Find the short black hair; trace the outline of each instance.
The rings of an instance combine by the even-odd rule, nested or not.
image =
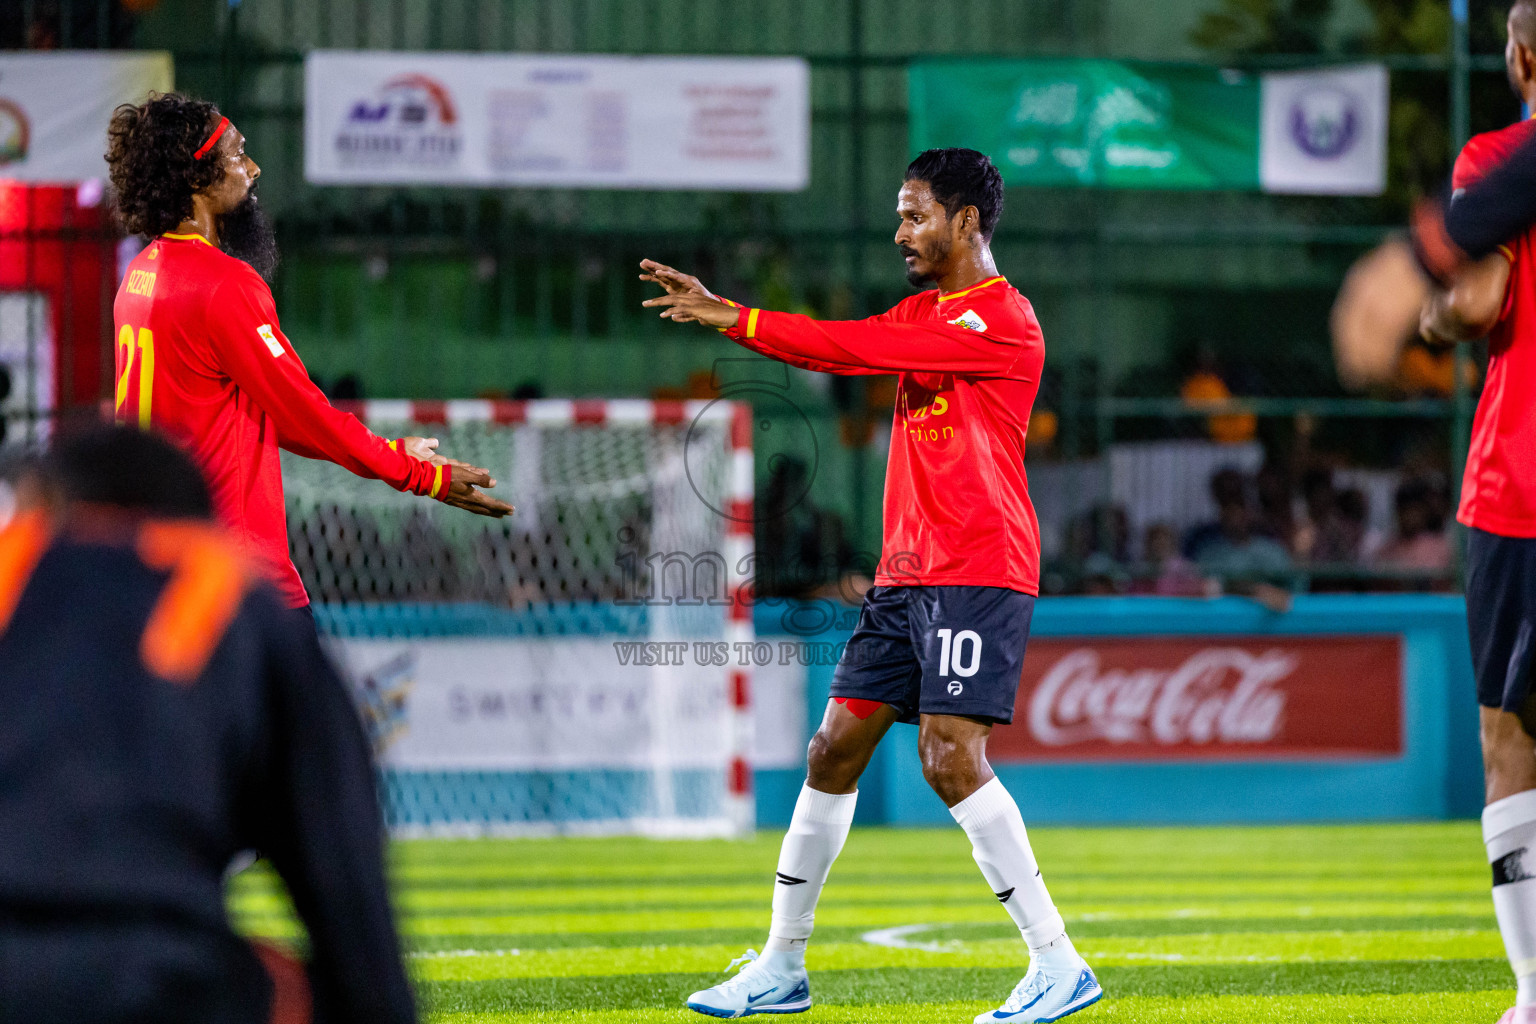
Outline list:
[[[967,206],[973,206],[978,210],[980,235],[989,242],[1004,208],[1004,184],[1001,174],[986,155],[978,151],[965,148],[942,148],[923,151],[908,166],[904,180],[927,182],[933,196],[945,209],[951,219]]]
[[[192,196],[219,181],[222,173],[217,144],[200,158],[194,156],[220,115],[214,103],[198,100],[177,93],[151,94],[143,105],[125,104],[116,108],[109,123],[107,161],[118,216],[127,232],[151,238],[172,230],[193,214]]]
[[[43,463],[43,475],[60,490],[65,500],[113,505],[159,518],[211,520],[213,513],[210,491],[197,465],[181,449],[159,436],[126,426],[100,425],[57,441]]]

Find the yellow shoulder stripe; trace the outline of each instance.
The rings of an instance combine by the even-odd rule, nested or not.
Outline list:
[[[213,245],[199,233],[166,233],[160,237],[175,240],[186,240],[199,241],[206,245]]]
[[[987,280],[962,290],[948,294],[940,293],[938,301],[942,302],[962,297],[1000,282],[1006,282],[1002,276],[996,276]]]

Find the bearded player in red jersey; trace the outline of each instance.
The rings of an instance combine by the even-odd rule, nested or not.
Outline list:
[[[1489,336],[1487,379],[1475,416],[1457,519],[1468,528],[1466,595],[1470,638],[1478,689],[1486,787],[1483,833],[1492,870],[1493,902],[1507,954],[1517,979],[1516,1003],[1500,1024],[1536,1024],[1536,737],[1536,695],[1532,694],[1533,633],[1536,629],[1536,228],[1530,228],[1485,259],[1466,267],[1448,287],[1435,291],[1421,310],[1421,333],[1431,341],[1458,342]],[[1457,159],[1453,175],[1453,196],[1483,180],[1536,134],[1536,121],[1529,120],[1470,139]],[[1509,12],[1506,63],[1511,86],[1527,106],[1536,106],[1536,0],[1520,0]]]
[[[1103,993],[1093,973],[1073,947],[1040,875],[1017,804],[986,762],[985,747],[992,725],[1011,721],[1039,578],[1039,533],[1024,474],[1025,435],[1043,364],[1043,337],[1029,302],[998,273],[988,246],[1003,206],[1002,177],[985,155],[965,148],[926,151],[911,162],[898,195],[896,243],[905,258],[910,283],[936,285],[867,320],[830,322],[736,305],[712,295],[697,279],[649,260],[641,268],[669,294],[645,301],[670,320],[713,325],[746,348],[803,368],[836,374],[900,374],[886,482],[882,562],[832,684],[832,698],[809,749],[808,774],[778,860],[771,927],[764,953],[726,983],[689,996],[690,1009],[720,1017],[800,1012],[812,1005],[804,958],[819,895],[853,819],[857,781],[892,723],[917,723],[924,775],[969,837],[981,872],[1021,932],[1031,955],[1028,972],[999,1009],[977,1016],[976,1022],[1053,1022],[1098,1000]]]
[[[261,170],[245,152],[243,135],[209,103],[169,93],[117,108],[110,122],[107,162],[124,227],[150,241],[129,266],[114,302],[116,366],[115,408],[118,419],[163,432],[190,451],[208,477],[217,514],[294,608],[308,608],[309,598],[289,557],[279,449],[336,463],[354,473],[485,516],[505,517],[513,508],[477,489],[496,485],[485,470],[436,455],[437,440],[412,437],[386,441],[329,403],[312,381],[279,325],[268,280],[277,263],[275,236],[253,193]]]

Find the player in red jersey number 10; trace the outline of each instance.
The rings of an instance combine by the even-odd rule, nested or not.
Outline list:
[[[1039,580],[1039,531],[1024,472],[1025,437],[1043,366],[1044,340],[1031,306],[998,272],[988,246],[1003,206],[1002,177],[986,156],[971,149],[942,149],[921,153],[909,166],[897,198],[895,239],[913,286],[932,285],[873,318],[833,322],[742,306],[717,297],[695,278],[653,261],[642,262],[643,277],[667,292],[644,303],[672,321],[707,323],[749,350],[807,369],[838,374],[897,374],[898,383],[885,492],[881,565],[835,674],[823,722],[809,746],[808,776],[780,851],[766,951],[728,981],[688,997],[690,1009],[721,1017],[807,1011],[812,997],[804,957],[820,892],[850,829],[860,776],[892,723],[916,723],[925,777],[972,842],[974,859],[1029,949],[1030,969],[999,1008],[976,1017],[976,1023],[1032,1024],[1058,1020],[1100,999],[1100,983],[1072,945],[1039,871],[1018,806],[985,759],[990,728],[1011,719]]]

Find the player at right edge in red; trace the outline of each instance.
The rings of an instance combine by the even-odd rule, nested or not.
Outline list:
[[[1486,788],[1482,823],[1497,921],[1517,983],[1516,1003],[1500,1024],[1536,1024],[1536,695],[1532,694],[1533,668],[1532,630],[1536,622],[1536,228],[1529,228],[1491,255],[1465,268],[1446,288],[1435,290],[1421,310],[1420,332],[1429,341],[1452,343],[1489,337],[1487,379],[1476,410],[1457,519],[1467,528],[1466,606],[1477,687]],[[1536,135],[1536,121],[1529,120],[1472,137],[1454,164],[1452,209],[1462,190],[1476,186]],[[1519,0],[1508,13],[1506,60],[1509,83],[1525,105],[1536,103],[1536,0]]]
[[[834,678],[824,718],[808,750],[808,773],[778,860],[768,943],[734,978],[688,997],[691,1010],[720,1017],[802,1012],[812,1005],[805,953],[820,892],[852,822],[858,781],[882,737],[894,722],[917,723],[924,776],[970,838],[981,873],[1019,929],[1029,950],[1029,970],[1000,1007],[974,1021],[1031,1024],[1058,1020],[1102,998],[1096,976],[1074,948],[1042,879],[1017,804],[985,760],[986,741],[993,724],[1011,722],[1039,579],[1039,529],[1027,489],[1024,440],[1043,365],[1044,340],[1030,303],[998,273],[989,246],[1005,198],[1001,175],[984,154],[966,148],[922,152],[908,167],[895,209],[901,222],[895,236],[911,283],[936,285],[867,320],[833,322],[745,307],[715,297],[697,279],[647,259],[642,276],[668,292],[644,303],[671,320],[712,325],[749,350],[807,369],[838,374],[900,374],[884,499],[883,547],[880,568]]]

